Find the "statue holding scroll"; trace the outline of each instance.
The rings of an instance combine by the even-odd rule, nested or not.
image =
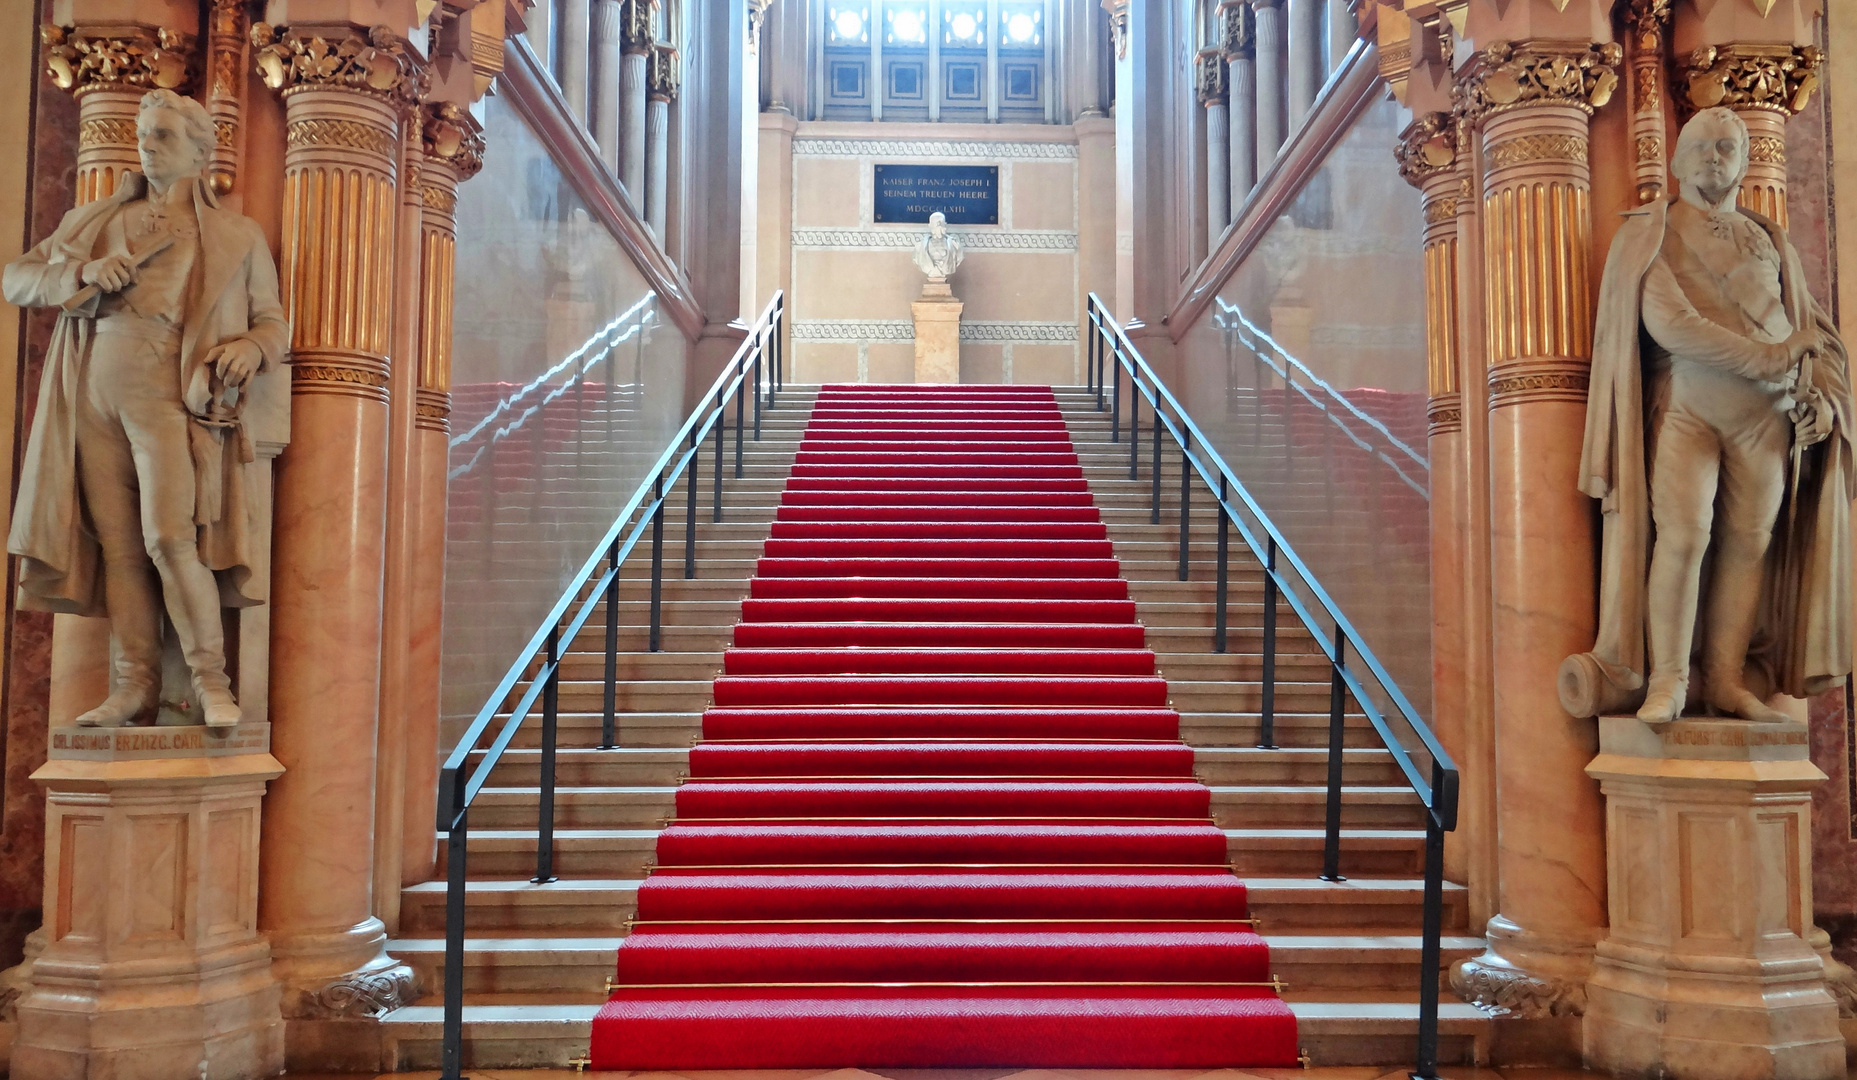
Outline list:
[[[1581,475],[1581,489],[1601,502],[1604,519],[1599,632],[1593,650],[1567,658],[1558,678],[1562,704],[1578,717],[1635,709],[1639,719],[1656,724],[1699,712],[1765,722],[1787,719],[1765,701],[1776,692],[1800,697],[1837,685],[1851,669],[1850,512],[1854,481],[1848,357],[1834,327],[1806,287],[1798,254],[1779,225],[1735,206],[1748,158],[1748,128],[1731,110],[1714,107],[1700,112],[1681,131],[1672,166],[1681,197],[1630,213],[1613,242],[1601,288]]]
[[[4,269],[4,296],[15,305],[61,308],[44,369],[8,545],[21,558],[20,607],[109,617],[115,649],[111,694],[77,723],[116,727],[154,709],[160,692],[162,615],[168,615],[208,725],[235,726],[241,716],[228,679],[221,607],[248,606],[250,524],[245,472],[254,455],[241,421],[242,393],[256,374],[286,360],[291,333],[279,301],[275,264],[257,223],[219,208],[202,171],[211,158],[215,126],[200,103],[160,89],[142,98],[136,124],[141,173],[125,173],[113,195],[71,210],[51,237]]]

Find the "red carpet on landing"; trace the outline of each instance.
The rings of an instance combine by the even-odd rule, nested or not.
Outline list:
[[[1142,1068],[1289,1066],[1297,1062],[1296,1020],[1271,988],[1267,946],[1247,922],[1247,903],[1179,726],[1051,389],[1044,387],[845,386],[823,387],[802,443],[683,785],[617,960],[617,988],[593,1022],[594,1069],[866,1067],[1059,1067]]]

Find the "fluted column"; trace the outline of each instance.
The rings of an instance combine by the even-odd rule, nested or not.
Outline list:
[[[618,174],[636,209],[645,209],[647,79],[648,58],[653,50],[655,36],[653,22],[655,4],[647,0],[624,0],[623,53],[619,70],[619,133],[620,149]]]
[[[1464,412],[1460,381],[1458,287],[1460,254],[1458,238],[1460,191],[1454,118],[1446,112],[1421,113],[1403,134],[1396,152],[1401,176],[1421,191],[1428,401],[1428,459],[1431,464],[1431,517],[1433,701],[1432,713],[1439,737],[1465,772],[1466,710],[1464,599],[1468,483],[1462,467]],[[1461,830],[1447,839],[1446,878],[1459,882],[1467,880]]]
[[[416,55],[385,31],[285,31],[260,24],[253,30],[260,70],[284,98],[286,129],[281,271],[282,298],[292,323],[292,442],[279,459],[276,476],[271,697],[274,754],[288,770],[265,799],[260,923],[272,935],[286,1018],[308,1020],[377,1015],[411,998],[413,973],[386,954],[384,924],[373,914],[375,796],[385,525],[388,359],[391,349],[396,220],[402,126],[425,78]]]
[[[1226,0],[1219,8],[1227,73],[1228,120],[1230,127],[1228,145],[1230,190],[1228,210],[1233,218],[1240,212],[1256,182],[1256,122],[1257,108],[1254,53],[1255,49],[1254,22],[1251,6],[1244,0]]]
[[[1285,139],[1286,43],[1284,0],[1251,0],[1254,11],[1255,51],[1255,118],[1256,142],[1255,165],[1259,178],[1269,171]]]
[[[1603,808],[1597,786],[1582,770],[1598,749],[1593,724],[1569,717],[1557,700],[1556,673],[1563,658],[1591,646],[1596,592],[1592,507],[1577,485],[1592,339],[1589,120],[1615,89],[1619,46],[1545,42],[1495,43],[1481,53],[1467,89],[1466,107],[1481,122],[1484,175],[1483,235],[1492,537],[1492,623],[1500,868],[1499,912],[1487,925],[1489,951],[1455,969],[1452,984],[1464,998],[1525,1017],[1576,1014],[1584,1008],[1584,982],[1606,918]]]
[[[432,879],[438,866],[434,821],[439,767],[439,682],[448,478],[448,449],[458,184],[481,170],[485,146],[481,129],[466,110],[449,103],[422,109],[423,169],[419,194],[422,210],[415,418],[409,482],[408,516],[415,554],[410,577],[410,638],[405,735],[406,741],[401,873],[405,885]]]
[[[1692,111],[1721,105],[1730,108],[1748,125],[1749,139],[1748,169],[1741,186],[1739,205],[1768,217],[1784,227],[1787,223],[1785,121],[1803,108],[1818,83],[1824,56],[1817,47],[1783,44],[1702,45],[1681,61],[1679,74],[1687,80],[1686,99]]]
[[[1286,134],[1299,128],[1309,111],[1325,80],[1326,70],[1323,60],[1323,44],[1326,33],[1324,14],[1324,0],[1287,0],[1287,87],[1286,91],[1287,123]]]
[[[666,210],[668,202],[668,174],[669,110],[679,86],[678,57],[675,49],[667,45],[657,45],[652,49],[647,75],[649,85],[646,122],[645,169],[646,175],[644,197],[646,221],[661,245],[665,243]]]
[[[557,37],[559,52],[555,65],[559,86],[569,109],[584,125],[589,121],[590,0],[560,0],[558,15],[560,24]]]
[[[1669,148],[1665,139],[1666,122],[1664,104],[1665,35],[1670,17],[1671,0],[1630,0],[1625,18],[1631,30],[1626,45],[1630,69],[1629,96],[1631,107],[1632,162],[1638,201],[1645,204],[1663,196],[1667,184]]]
[[[1326,66],[1327,71],[1331,73],[1337,70],[1359,36],[1359,21],[1353,9],[1354,0],[1325,0]]]
[[[619,174],[622,151],[621,123],[624,110],[621,82],[626,63],[622,56],[622,31],[625,3],[621,0],[593,0],[592,16],[593,68],[594,74],[592,116],[592,133],[602,159],[610,171]]]
[[[1203,49],[1196,57],[1195,69],[1197,97],[1206,110],[1206,180],[1208,252],[1215,248],[1229,223],[1231,190],[1229,178],[1230,159],[1228,146],[1229,124],[1227,113],[1226,67],[1220,48]]]

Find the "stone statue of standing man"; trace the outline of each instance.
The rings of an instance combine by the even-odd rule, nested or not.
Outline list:
[[[44,368],[8,545],[21,558],[20,607],[110,618],[114,647],[112,690],[104,702],[76,720],[80,725],[118,726],[154,710],[161,688],[162,617],[165,612],[184,655],[207,725],[229,728],[241,719],[227,673],[222,608],[248,606],[251,525],[245,473],[254,453],[241,421],[242,394],[254,375],[286,360],[291,332],[280,304],[275,264],[257,223],[218,207],[203,173],[214,147],[214,124],[199,102],[159,89],[141,99],[136,126],[141,173],[127,172],[113,195],[71,210],[51,237],[4,269],[4,296],[11,304],[61,309]]]
[[[1808,292],[1799,256],[1778,224],[1735,206],[1748,161],[1749,131],[1732,110],[1713,108],[1700,112],[1681,131],[1672,165],[1681,197],[1628,214],[1612,245],[1600,294],[1581,478],[1582,491],[1601,501],[1604,518],[1599,631],[1595,647],[1564,662],[1559,678],[1561,703],[1577,717],[1635,709],[1639,719],[1656,724],[1699,712],[1771,723],[1788,719],[1767,702],[1774,693],[1802,697],[1838,684],[1851,669],[1850,507],[1854,492],[1851,429],[1853,414],[1847,354],[1830,320]]]

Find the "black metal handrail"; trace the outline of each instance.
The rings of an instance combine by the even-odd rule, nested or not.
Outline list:
[[[762,414],[783,387],[782,340],[784,293],[776,292],[734,355],[617,516],[589,558],[567,587],[443,763],[439,779],[436,829],[447,836],[447,888],[442,1060],[443,1080],[461,1080],[468,810],[540,698],[542,704],[536,883],[553,882],[554,799],[559,679],[564,644],[570,645],[602,604],[605,611],[604,686],[601,749],[615,746],[619,571],[649,528],[652,542],[648,651],[661,651],[664,519],[671,491],[687,475],[684,577],[694,579],[698,473],[709,436],[714,432],[714,522],[722,521],[722,484],[729,399],[734,397],[734,477],[744,476],[743,432],[750,430],[746,399],[753,397],[752,439],[760,440]],[[523,681],[528,683],[486,748],[478,748]]]
[[[1181,456],[1178,578],[1188,581],[1191,478],[1196,472],[1218,505],[1217,581],[1213,651],[1227,651],[1229,530],[1234,528],[1264,569],[1260,748],[1274,749],[1276,612],[1280,597],[1300,619],[1331,665],[1330,705],[1323,880],[1343,881],[1339,871],[1343,737],[1347,697],[1353,697],[1425,809],[1425,856],[1418,1043],[1414,1076],[1436,1080],[1443,879],[1443,834],[1456,828],[1459,774],[1451,757],[1360,635],[1208,439],[1158,377],[1096,294],[1088,297],[1089,344],[1088,377],[1099,410],[1111,413],[1111,442],[1122,441],[1122,377],[1126,371],[1129,385],[1128,415],[1129,479],[1140,480],[1141,401],[1146,398],[1150,412],[1152,523],[1161,523],[1162,431],[1175,441]],[[1366,675],[1417,739],[1431,766],[1427,777],[1367,691]]]

